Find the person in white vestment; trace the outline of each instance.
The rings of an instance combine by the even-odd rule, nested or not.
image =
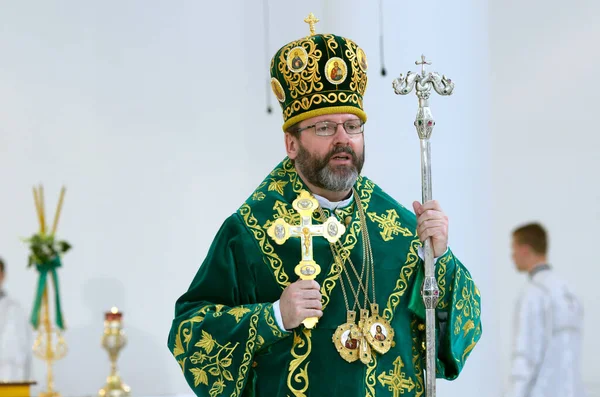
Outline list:
[[[580,362],[583,336],[583,307],[578,297],[550,266],[547,259],[548,238],[544,227],[536,222],[519,227],[512,232],[512,250],[513,260],[518,271],[528,273],[528,281],[517,303],[514,320],[515,330],[509,384],[504,397],[580,397],[584,396]]]
[[[6,273],[5,264],[0,257],[0,382],[14,382],[31,380],[31,351],[32,347],[31,332],[31,328],[27,320],[27,316],[19,304],[5,293],[3,286]]]

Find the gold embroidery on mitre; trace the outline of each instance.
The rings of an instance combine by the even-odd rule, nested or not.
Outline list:
[[[345,48],[344,54],[346,58],[350,64],[352,68],[351,80],[349,86],[351,91],[358,92],[361,96],[365,94],[367,83],[367,75],[366,71],[363,71],[359,65],[359,61],[357,52],[359,48],[354,42],[348,39],[344,39],[346,50]]]
[[[313,92],[321,91],[323,87],[319,73],[319,62],[322,56],[322,51],[318,49],[316,43],[311,39],[292,42],[282,48],[279,53],[277,69],[289,89],[290,98],[295,99]],[[294,60],[294,50],[298,50],[301,48],[307,55],[304,67],[301,71],[294,72],[288,65],[288,59]]]

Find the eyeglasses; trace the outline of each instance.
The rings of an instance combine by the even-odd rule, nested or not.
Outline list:
[[[335,134],[337,130],[338,125],[343,125],[344,129],[348,135],[358,135],[364,133],[364,122],[359,119],[352,119],[346,121],[342,123],[338,123],[331,121],[322,121],[318,122],[313,125],[307,126],[296,130],[298,133],[311,128],[315,128],[315,134],[319,136],[331,136]]]

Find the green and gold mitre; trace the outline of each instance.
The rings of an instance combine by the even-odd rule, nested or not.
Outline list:
[[[366,122],[367,116],[363,109],[363,98],[367,84],[367,60],[364,51],[349,39],[331,34],[315,34],[314,25],[318,21],[312,13],[304,21],[310,25],[310,36],[289,43],[278,50],[271,61],[271,87],[282,108],[284,123],[282,127],[284,131],[295,124],[309,118],[325,114],[342,113],[354,114]]]

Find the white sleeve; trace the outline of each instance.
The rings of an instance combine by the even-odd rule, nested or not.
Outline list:
[[[511,359],[511,366],[509,384],[505,397],[525,397],[529,396],[545,351],[546,340],[545,339],[547,323],[546,319],[547,313],[544,302],[543,291],[530,286],[528,291],[522,298],[517,307],[515,314],[515,325],[514,344]]]
[[[19,381],[30,380],[31,372],[31,330],[26,318],[20,307],[15,304],[8,306],[8,311],[5,318],[6,322],[2,333],[0,343],[0,379],[11,381]]]
[[[280,308],[280,302],[278,299],[277,301],[273,303],[273,309],[275,316],[277,324],[282,331],[284,332],[288,332],[284,327],[283,321]]]
[[[419,246],[418,249],[418,255],[424,262],[424,251],[423,246]],[[439,257],[435,257],[434,260],[434,264],[437,264]],[[449,247],[447,247],[446,251],[440,257],[445,255],[448,253]]]

